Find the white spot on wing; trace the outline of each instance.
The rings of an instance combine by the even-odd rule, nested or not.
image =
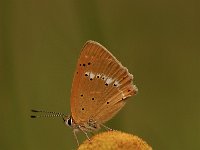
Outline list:
[[[114,86],[119,87],[117,86],[121,86],[120,85],[118,81],[115,81],[114,84]]]
[[[91,71],[90,74],[90,79],[93,79],[95,77],[95,73],[94,75]]]
[[[97,74],[96,77],[100,78],[101,76],[101,74]]]
[[[126,97],[123,91],[120,90],[120,92],[122,96],[122,100],[126,99]]]
[[[89,76],[90,73],[89,72],[85,72],[85,75]]]
[[[108,85],[113,82],[113,79],[112,78],[108,78],[107,77],[106,82]]]
[[[107,78],[108,77],[104,75],[100,78],[103,79],[105,81]]]
[[[125,96],[123,92],[122,93],[122,97],[125,98]]]

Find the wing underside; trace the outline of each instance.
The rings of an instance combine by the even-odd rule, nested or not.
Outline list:
[[[71,111],[73,119],[77,123],[84,122],[90,119],[93,119],[99,123],[103,123],[111,118],[124,106],[126,98],[136,94],[137,90],[136,86],[133,83],[133,76],[128,72],[127,68],[123,67],[121,63],[104,47],[98,43],[93,41],[88,41],[84,46],[79,59],[74,76],[72,87],[71,96]]]

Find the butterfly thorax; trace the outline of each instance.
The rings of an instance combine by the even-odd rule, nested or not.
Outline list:
[[[65,118],[64,116],[64,121],[66,125],[74,129],[75,131],[76,129],[79,130],[88,132],[92,132],[97,130],[100,129],[100,125],[95,121],[93,119],[89,119],[87,122],[83,122],[77,123],[75,121],[72,117],[73,116],[66,116]]]

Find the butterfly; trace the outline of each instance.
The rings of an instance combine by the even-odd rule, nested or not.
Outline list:
[[[103,124],[109,120],[116,115],[119,110],[125,105],[127,98],[132,96],[136,94],[138,90],[136,86],[133,83],[133,75],[129,73],[127,68],[122,65],[106,48],[97,42],[89,40],[84,45],[81,52],[76,68],[74,75],[71,91],[70,105],[71,109],[71,115],[66,115],[62,113],[52,112],[37,110],[31,110],[34,112],[40,112],[49,113],[46,115],[42,115],[38,116],[34,115],[30,116],[33,118],[44,117],[57,117],[61,116],[64,121],[66,125],[72,127],[74,135],[79,146],[79,143],[76,134],[77,131],[82,131],[87,137],[90,140],[89,136],[86,133],[91,132],[98,130],[102,127],[110,129]]]

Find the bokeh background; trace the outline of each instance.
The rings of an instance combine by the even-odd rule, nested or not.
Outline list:
[[[127,105],[110,121],[106,125],[112,128],[140,136],[150,144],[154,149],[163,150],[186,150],[190,149],[195,150],[200,149],[200,51],[200,2],[196,0],[182,0],[124,1],[115,0],[107,1],[98,0],[94,1],[70,1],[64,0],[52,1],[22,0],[18,1],[12,0],[1,0],[0,5],[0,108],[1,113],[0,126],[0,150],[25,150],[46,149],[50,150],[59,149],[76,149],[76,144],[71,129],[66,127],[60,118],[30,120],[30,108],[70,113],[70,94],[71,84],[77,60],[83,45],[87,40],[96,40],[110,50],[135,77],[135,83],[139,89],[138,95],[129,99]],[[84,135],[78,134],[80,141],[85,139]]]

